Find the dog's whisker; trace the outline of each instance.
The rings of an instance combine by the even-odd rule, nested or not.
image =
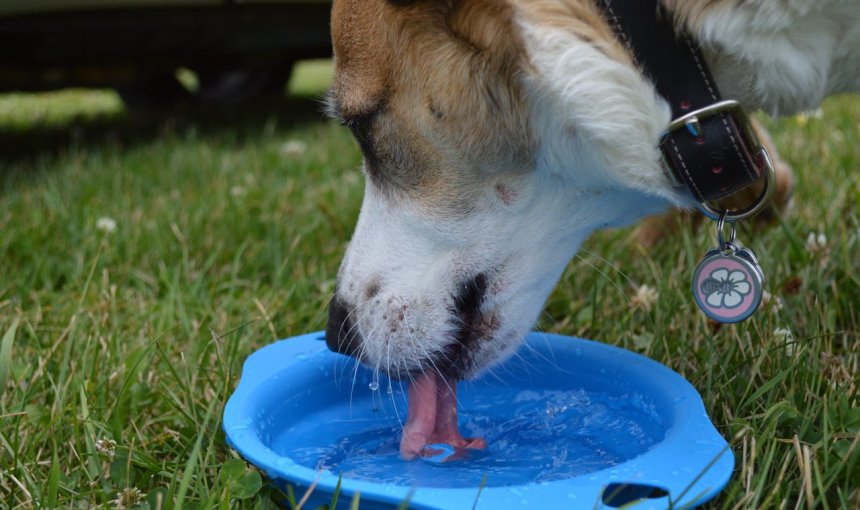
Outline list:
[[[350,402],[352,399],[352,390],[354,387],[359,363],[357,360],[361,359],[365,347],[359,341],[359,345],[356,346],[356,356],[353,365],[354,365],[353,372],[353,388],[351,389],[350,398]],[[346,317],[350,318],[359,311],[359,305],[357,305],[348,311]],[[357,321],[350,321],[352,324],[347,332],[347,336],[350,336],[358,324]],[[341,366],[345,368],[348,361],[346,358]],[[334,371],[337,372],[337,366]],[[341,328],[344,327],[342,323]],[[334,377],[337,377],[336,373]],[[347,321],[344,321],[345,324]]]
[[[526,342],[522,342],[522,348],[526,349],[532,354],[550,365],[554,369],[559,369],[560,367],[555,357],[552,345],[548,340],[546,340],[543,332],[536,332],[537,335],[543,339],[549,353],[553,354],[551,358],[543,354]],[[515,354],[521,361],[529,366],[529,368],[535,368],[527,361],[523,355],[516,351]],[[517,334],[522,335],[518,331]],[[525,336],[521,336],[521,338],[525,338]]]
[[[350,323],[350,327],[346,333],[347,338],[350,338],[358,324],[358,321],[353,320],[353,316],[359,312],[360,304],[357,304],[350,309],[347,313],[345,319],[341,324],[337,335],[342,338],[343,328],[345,324]],[[363,347],[359,341],[359,345],[355,346],[357,352],[360,352]],[[352,347],[352,339],[347,347]],[[335,377],[337,377],[337,367],[335,367]],[[357,355],[356,359],[361,359],[361,357]],[[345,364],[341,366],[345,366]]]
[[[592,251],[582,246],[579,251],[575,256],[577,258],[583,261],[609,279],[608,275],[599,269],[591,262],[582,255],[583,253],[589,256],[597,259],[608,266],[635,288],[637,285],[630,276],[617,266],[607,259]]]
[[[627,292],[605,272],[600,269],[593,263],[583,256],[582,253],[595,258],[608,266],[613,270],[635,289],[638,285],[630,276],[613,263],[590,250],[584,247],[579,250],[575,257],[581,260],[594,269],[606,279],[622,297],[627,297]],[[652,331],[657,331],[657,327],[651,314],[646,314],[646,318]]]
[[[351,383],[349,399],[349,404],[350,416],[352,412],[352,406],[355,388],[357,380],[358,371],[361,364],[356,360],[354,363],[353,371],[353,375]]]
[[[484,373],[486,377],[491,377],[499,382],[505,384],[509,384],[506,380],[500,376],[496,373],[503,368],[499,364],[490,368],[486,369]],[[505,373],[510,373],[510,370],[506,368],[503,369],[507,372]]]
[[[402,433],[404,430],[404,425],[401,417],[397,407],[397,403],[393,391],[390,391],[392,383],[391,378],[389,377],[387,393],[391,402],[394,413],[399,427]],[[400,366],[399,360],[395,360],[397,370],[399,370]]]
[[[393,397],[393,393],[390,391],[391,387],[391,380],[392,374],[398,373],[399,367],[399,360],[396,359],[392,365],[391,356],[391,339],[386,339],[386,364],[389,368],[386,387],[386,393],[391,401],[393,410],[399,425],[400,423],[400,417]]]
[[[525,358],[518,348],[512,355],[512,358],[517,360],[524,364],[528,369],[538,369],[534,365]],[[508,321],[503,312],[499,311],[499,313],[503,320],[510,325],[509,327],[513,330],[515,335],[520,339],[525,339],[526,334],[516,327],[512,322]],[[538,352],[532,347],[528,343],[520,341],[521,348],[524,348],[542,358],[547,359],[542,354]],[[554,359],[552,363],[554,367],[558,367]],[[513,368],[506,368],[506,370],[513,370]]]
[[[366,344],[359,342],[356,351],[356,356],[353,360],[353,374],[350,392],[350,413],[351,415],[352,406],[357,379],[358,372],[361,367],[359,360],[365,358]],[[357,320],[355,323],[350,329],[357,327]],[[358,306],[353,308],[353,312],[357,310]],[[369,336],[373,335],[372,331]]]

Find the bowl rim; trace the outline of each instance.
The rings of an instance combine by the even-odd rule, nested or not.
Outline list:
[[[593,504],[600,502],[604,489],[611,484],[637,484],[663,489],[669,496],[642,501],[655,509],[670,506],[694,507],[712,499],[726,486],[734,468],[734,456],[731,449],[709,419],[700,395],[686,379],[666,366],[639,354],[614,346],[590,340],[548,333],[530,333],[523,341],[532,349],[556,357],[573,353],[587,372],[611,368],[639,378],[662,391],[661,400],[670,402],[671,418],[664,439],[643,453],[620,464],[572,478],[546,482],[532,482],[520,485],[457,488],[411,487],[338,477],[335,473],[308,468],[274,452],[263,442],[253,425],[256,415],[253,396],[273,381],[272,377],[311,357],[342,362],[346,357],[329,351],[324,341],[324,332],[313,332],[282,340],[262,347],[246,359],[240,381],[225,406],[222,424],[228,443],[247,461],[264,471],[270,478],[307,488],[315,483],[316,490],[331,495],[339,483],[341,498],[346,499],[359,491],[363,499],[396,506],[409,497],[411,508],[471,508],[480,492],[479,507],[496,508],[510,501],[513,488],[521,500],[569,505],[575,501]],[[683,473],[678,468],[678,455],[691,450],[692,443],[700,450],[694,464],[702,471],[687,466]]]

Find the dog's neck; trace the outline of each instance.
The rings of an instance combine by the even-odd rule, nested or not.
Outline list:
[[[523,1],[520,23],[530,62],[536,71],[527,77],[526,89],[531,92],[537,139],[543,140],[537,160],[561,174],[578,190],[617,190],[638,191],[648,206],[631,212],[630,222],[670,205],[689,207],[695,203],[685,189],[676,187],[663,170],[662,157],[654,145],[671,120],[669,108],[614,37],[599,33],[583,38],[586,29],[573,18],[567,26],[556,21],[567,12],[549,2]],[[787,114],[815,108],[827,94],[860,89],[860,77],[855,74],[860,65],[860,2],[833,0],[721,0],[713,3],[694,0],[662,0],[702,49],[724,98],[739,100],[750,112],[760,108],[772,114]],[[663,202],[645,199],[649,197],[659,197]],[[601,17],[595,6],[593,16]]]
[[[699,43],[724,97],[737,99],[750,109],[761,109],[773,115],[786,115],[816,108],[825,97],[835,93],[860,90],[860,75],[856,72],[860,65],[860,2],[837,0],[796,0],[780,1],[768,0],[705,2],[682,0],[662,0],[664,4]]]

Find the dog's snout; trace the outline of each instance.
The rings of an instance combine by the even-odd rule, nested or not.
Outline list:
[[[329,305],[329,316],[326,329],[326,343],[329,349],[335,352],[355,357],[358,351],[361,340],[360,334],[358,332],[352,321],[349,308],[340,297],[336,293]]]

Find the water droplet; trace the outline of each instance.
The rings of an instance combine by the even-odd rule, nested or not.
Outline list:
[[[391,385],[389,384],[386,391],[389,395],[393,394],[393,389]]]
[[[379,389],[379,383],[376,381],[371,381],[368,386],[370,390],[375,392],[376,391]]]

